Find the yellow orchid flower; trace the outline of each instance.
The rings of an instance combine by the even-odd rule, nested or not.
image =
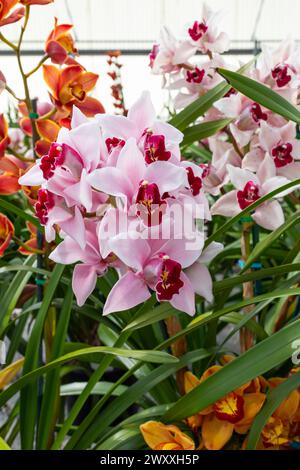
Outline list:
[[[260,410],[266,398],[265,394],[260,392],[260,380],[255,380],[247,383],[218,400],[217,402],[201,411],[198,414],[188,418],[186,423],[194,430],[201,425],[201,431],[203,443],[206,449],[211,450],[220,450],[231,438],[234,431],[240,434],[246,434],[250,427],[254,418]],[[222,366],[212,366],[204,372],[200,379],[190,372],[185,372],[184,384],[186,394],[210,376],[222,368]]]
[[[14,378],[22,367],[24,362],[24,358],[21,358],[0,371],[0,390],[4,389]]]
[[[171,425],[166,425],[160,422],[156,421],[148,421],[140,426],[141,432],[145,441],[150,448],[154,450],[195,450],[195,444],[193,440],[187,435],[180,430],[177,426]]]

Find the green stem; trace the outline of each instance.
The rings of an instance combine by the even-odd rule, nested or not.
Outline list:
[[[4,35],[0,32],[0,40],[1,40],[12,49],[15,51],[17,51],[17,46],[11,42],[7,39],[6,39]]]

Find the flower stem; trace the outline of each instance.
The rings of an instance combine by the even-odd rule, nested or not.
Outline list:
[[[179,321],[176,316],[169,316],[165,321],[166,326],[169,337],[173,336],[182,330],[181,325]],[[187,347],[186,339],[183,335],[183,337],[176,341],[172,343],[171,348],[172,354],[176,357],[180,357],[186,353]],[[184,375],[187,368],[183,368],[176,372],[176,379],[179,391],[182,396],[185,392],[184,387]]]
[[[25,74],[26,78],[28,78],[32,75],[37,71],[39,70],[39,69],[49,57],[47,54],[45,54],[36,66],[29,72]]]
[[[253,222],[243,222],[241,244],[242,258],[245,263],[248,259],[251,252],[251,231],[252,233]],[[253,333],[245,327],[240,330],[240,342],[241,352],[245,352],[252,347],[254,338],[253,337]],[[252,280],[243,284],[243,299],[245,300],[250,299],[254,297],[254,286]],[[242,310],[246,314],[252,311],[254,305],[250,305]]]
[[[0,32],[0,40],[6,44],[8,46],[15,51],[17,50],[17,46],[11,42]]]

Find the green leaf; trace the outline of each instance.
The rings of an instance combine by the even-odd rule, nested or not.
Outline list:
[[[247,270],[255,260],[259,258],[262,253],[278,239],[281,235],[287,231],[292,227],[300,223],[300,213],[297,212],[291,216],[287,221],[275,230],[270,233],[253,248],[242,271]]]
[[[32,274],[30,270],[24,269],[24,271],[18,271],[10,283],[8,288],[1,300],[0,319],[0,337],[1,337],[8,323],[12,313],[16,306],[19,298],[23,291],[23,290]],[[30,268],[34,263],[36,258],[33,254],[25,260],[24,265],[26,268]]]
[[[44,298],[35,320],[30,337],[27,344],[23,373],[25,376],[38,367],[40,346],[42,337],[44,324],[47,314],[49,308],[56,289],[65,267],[61,265],[57,264],[54,269],[51,277],[46,289],[44,291]],[[38,390],[37,383],[30,383],[30,385],[21,391],[20,404],[20,428],[22,448],[25,450],[32,449],[34,440],[34,433],[38,402]],[[23,377],[19,380],[25,379]]]
[[[87,382],[73,382],[73,383],[62,385],[60,388],[60,396],[70,396],[80,395],[87,384]],[[103,381],[96,384],[92,390],[91,394],[100,395],[105,395],[110,389],[113,384],[110,382]],[[128,387],[124,385],[120,385],[113,391],[112,395],[116,396],[120,395],[128,389]]]
[[[138,329],[159,321],[168,317],[169,316],[180,313],[172,307],[169,303],[163,303],[158,306],[145,312],[140,315],[126,326],[122,331],[132,331]]]
[[[180,399],[164,416],[165,421],[172,422],[183,419],[197,413],[247,382],[277,366],[291,357],[293,350],[292,344],[300,335],[300,319],[299,319],[263,341],[262,341],[208,378],[198,386]]]
[[[199,360],[211,355],[212,351],[202,349],[188,353],[181,357],[177,364],[163,365],[158,367],[147,375],[141,378],[129,388],[128,392],[124,393],[107,406],[101,413],[97,413],[97,405],[92,414],[94,421],[90,422],[91,420],[86,418],[71,438],[72,442],[72,447],[67,446],[67,449],[73,448],[80,449],[84,449],[89,448],[91,444],[97,440],[98,436],[101,436],[111,423],[126,411],[126,409],[136,402],[140,397],[144,395],[161,382],[178,370]]]
[[[280,193],[289,189],[296,186],[300,185],[300,179],[297,179],[278,188],[265,195],[257,200],[238,214],[230,219],[211,235],[207,239],[205,243],[205,248],[213,241],[218,239],[227,232],[229,228],[230,228],[243,217],[251,213],[255,209],[263,203]]]
[[[10,398],[21,389],[45,373],[50,371],[63,364],[70,361],[83,358],[88,355],[95,354],[106,354],[116,356],[121,356],[131,358],[145,362],[164,364],[172,364],[180,362],[177,358],[163,351],[141,350],[136,350],[116,348],[105,346],[101,346],[99,347],[90,347],[73,352],[60,357],[57,359],[41,367],[35,369],[25,374],[4,391],[0,395],[0,407]]]
[[[4,209],[5,210],[9,213],[13,213],[36,226],[41,232],[43,232],[43,228],[40,224],[38,219],[32,215],[26,212],[25,211],[14,204],[11,203],[4,199],[3,200],[3,196],[1,196],[0,203],[0,208]]]
[[[261,432],[264,426],[268,420],[274,412],[279,406],[286,397],[294,390],[300,386],[300,371],[289,377],[283,382],[273,389],[267,394],[267,398],[265,404],[261,410],[255,418],[250,430],[248,437],[247,444],[247,449],[251,450],[255,449],[259,440]]]
[[[137,450],[145,446],[145,442],[140,431],[138,427],[135,428],[123,429],[115,433],[110,437],[101,443],[101,445],[97,446],[96,450]]]
[[[51,440],[51,434],[54,430],[55,419],[59,396],[59,391],[60,379],[59,368],[47,374],[46,378],[39,420],[37,443],[37,449],[45,449]],[[53,344],[52,357],[50,358],[55,359],[62,355],[72,309],[73,295],[72,286],[70,285],[66,293],[60,314]]]
[[[227,80],[233,88],[237,90],[244,95],[268,109],[286,118],[299,124],[300,122],[300,111],[279,94],[262,84],[254,80],[235,72],[221,68],[218,68],[219,74]]]
[[[219,119],[219,120],[203,122],[192,127],[188,127],[184,132],[184,138],[182,143],[182,147],[183,146],[191,144],[196,141],[200,141],[213,135],[217,132],[229,125],[232,119]]]
[[[4,441],[2,437],[0,435],[0,451],[5,450],[11,450],[11,449],[8,444]]]
[[[292,264],[289,264],[277,266],[269,268],[262,269],[255,271],[224,279],[225,280],[214,282],[214,292],[218,293],[222,291],[236,286],[240,286],[244,283],[248,281],[253,281],[273,276],[276,276],[292,272],[296,272],[300,271],[300,263],[296,263]]]

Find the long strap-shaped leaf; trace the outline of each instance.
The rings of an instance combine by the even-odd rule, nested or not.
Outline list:
[[[39,349],[42,336],[43,328],[46,316],[57,286],[64,269],[64,266],[60,265],[56,265],[54,269],[50,280],[45,291],[45,295],[41,306],[39,310],[26,348],[25,361],[23,371],[24,375],[29,373],[38,367]],[[37,383],[33,382],[21,391],[20,408],[20,427],[22,450],[32,449],[34,440],[35,425],[37,413],[38,399],[38,394]]]
[[[267,399],[262,409],[256,417],[252,425],[248,438],[247,445],[247,449],[251,450],[255,449],[259,440],[261,432],[264,426],[269,418],[287,396],[294,390],[300,386],[300,371],[293,375],[292,375],[274,389],[269,392],[267,396]]]
[[[164,420],[168,422],[173,422],[191,416],[212,404],[225,395],[258,376],[268,371],[290,358],[293,352],[292,344],[300,335],[300,319],[299,319],[270,337],[255,346],[240,356],[207,379],[180,399],[164,416]]]
[[[124,349],[105,346],[100,346],[98,347],[90,347],[78,350],[67,354],[39,368],[37,368],[25,374],[3,392],[0,395],[0,407],[17,392],[36,379],[45,373],[48,372],[65,363],[73,360],[88,357],[94,354],[106,354],[114,356],[120,356],[132,358],[140,361],[161,364],[169,364],[178,363],[179,359],[163,351],[141,350]]]
[[[191,127],[188,127],[184,132],[184,138],[182,144],[184,146],[191,144],[197,141],[200,141],[209,137],[213,135],[217,132],[229,125],[232,119],[220,119],[218,120],[210,121],[206,121]]]
[[[230,85],[244,95],[268,109],[286,118],[299,124],[300,122],[300,111],[296,108],[288,101],[276,92],[262,84],[239,73],[228,70],[222,68],[218,68],[219,74],[227,80]]]

